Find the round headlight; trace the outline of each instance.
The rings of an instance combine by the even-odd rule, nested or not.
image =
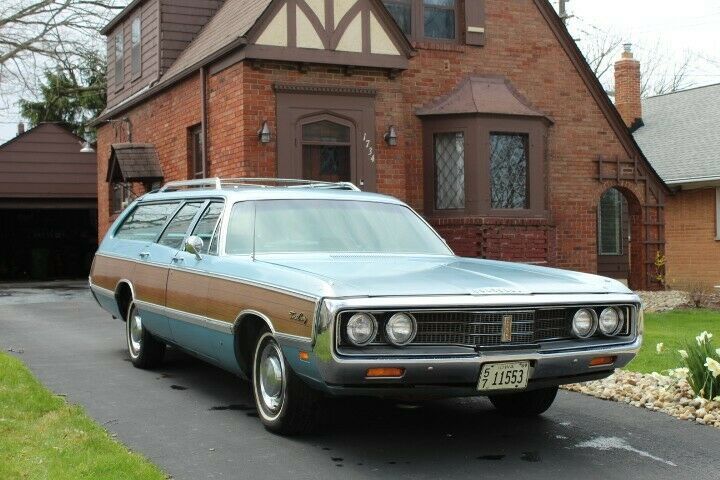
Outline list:
[[[363,346],[368,344],[375,338],[377,331],[377,322],[374,316],[368,313],[355,313],[349,320],[346,327],[346,334],[351,343],[357,346]]]
[[[406,313],[396,313],[390,317],[390,318],[387,322],[385,330],[388,341],[394,345],[399,346],[405,345],[411,342],[415,337],[417,330],[417,326],[415,318],[411,315]]]
[[[604,335],[611,336],[617,335],[617,334],[623,327],[624,320],[622,312],[618,308],[612,307],[608,307],[602,311],[599,317],[599,329]]]
[[[597,317],[595,312],[590,309],[579,309],[574,315],[572,323],[572,333],[579,338],[586,338],[594,334],[597,327]]]

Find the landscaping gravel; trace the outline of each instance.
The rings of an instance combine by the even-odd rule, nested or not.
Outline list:
[[[651,410],[663,412],[680,419],[720,428],[720,397],[715,402],[696,397],[685,379],[661,375],[657,373],[645,374],[623,370],[617,370],[614,374],[605,379],[585,383],[566,385],[562,387],[567,390],[582,393],[603,399],[626,403]],[[681,370],[676,370],[677,376],[682,377]]]
[[[691,299],[687,292],[676,290],[669,290],[665,291],[638,291],[636,292],[642,299],[644,307],[646,312],[661,312],[683,307],[689,307]]]

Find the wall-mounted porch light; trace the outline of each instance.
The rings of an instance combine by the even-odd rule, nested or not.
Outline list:
[[[267,121],[264,120],[261,127],[258,131],[258,137],[261,143],[266,144],[270,142],[271,138],[271,132],[269,127]]]
[[[384,135],[384,139],[389,146],[396,146],[398,138],[396,129],[394,125],[391,125],[388,130]]]

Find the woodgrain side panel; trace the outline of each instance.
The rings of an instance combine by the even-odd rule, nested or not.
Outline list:
[[[136,263],[128,261],[96,255],[93,264],[90,276],[92,284],[99,286],[108,290],[115,291],[117,284],[120,279],[132,279]]]
[[[180,270],[170,269],[168,276],[167,286],[166,303],[167,307],[185,312],[203,316],[207,315],[208,295],[208,290],[210,283],[210,278],[206,276]]]
[[[272,291],[261,287],[246,285],[229,280],[214,278],[210,279],[207,316],[212,319],[234,322],[241,311],[246,310],[255,310],[265,315],[271,320],[276,331],[283,333],[300,336],[310,337],[315,305],[313,301],[292,296],[288,294]],[[305,322],[291,319],[291,311],[297,319],[301,313],[307,321]]]
[[[136,299],[161,306],[165,306],[165,296],[168,268],[149,264],[136,263],[132,279],[135,291]]]

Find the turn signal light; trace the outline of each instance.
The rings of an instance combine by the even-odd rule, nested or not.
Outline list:
[[[368,369],[366,373],[366,377],[371,378],[383,377],[384,378],[396,378],[404,376],[405,368],[387,367],[385,368],[372,368]]]
[[[309,353],[306,351],[300,351],[299,354],[299,359],[303,361],[308,361],[309,359]]]
[[[608,365],[612,365],[615,361],[617,357],[615,356],[604,356],[602,357],[596,357],[591,360],[589,364],[590,367],[604,366]]]

